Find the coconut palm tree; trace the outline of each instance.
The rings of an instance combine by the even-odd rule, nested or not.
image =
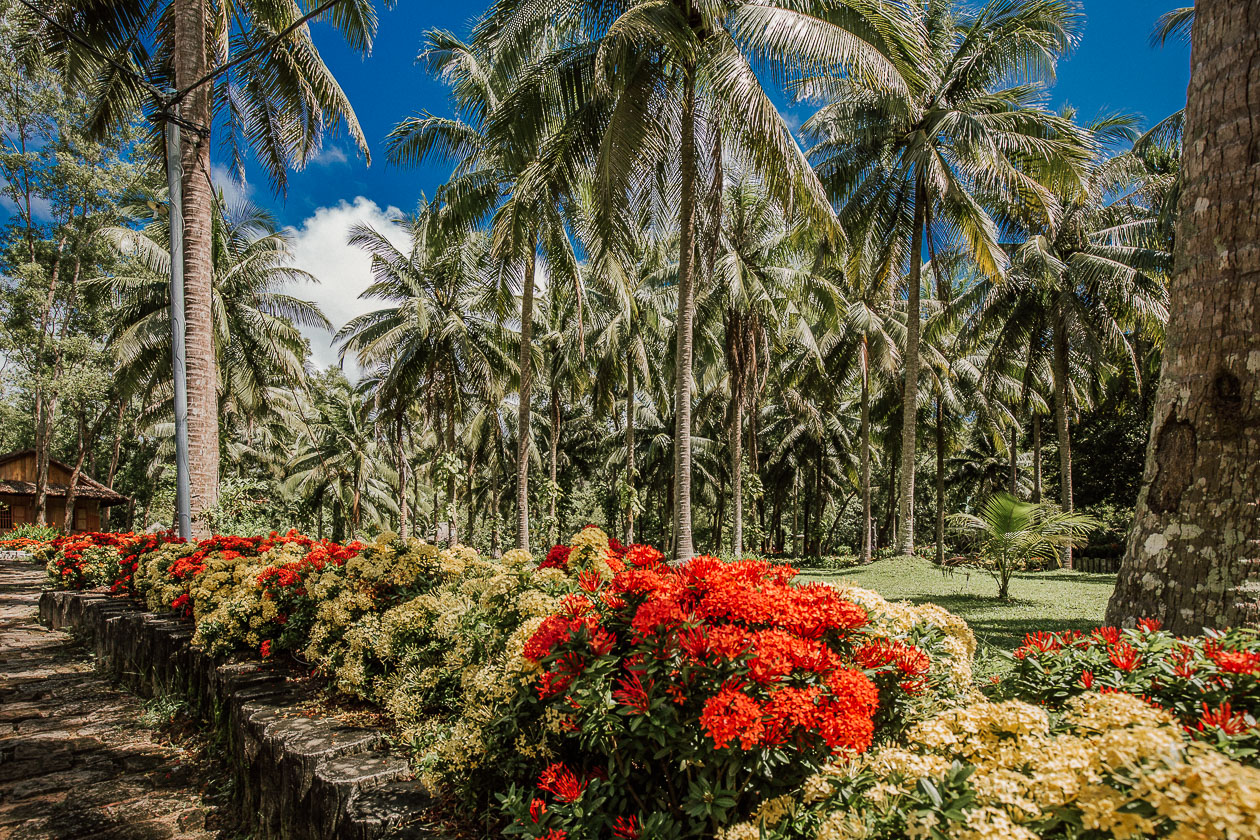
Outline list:
[[[371,255],[374,282],[360,296],[385,301],[389,306],[353,318],[335,334],[343,356],[353,353],[362,367],[387,369],[376,385],[391,394],[409,395],[423,406],[426,419],[437,432],[446,461],[446,496],[450,512],[448,524],[451,541],[458,542],[458,521],[455,515],[456,471],[448,460],[458,458],[457,427],[467,407],[467,398],[474,393],[488,394],[498,372],[514,370],[507,336],[494,313],[502,308],[501,288],[489,281],[488,237],[445,221],[442,210],[424,202],[415,215],[396,222],[408,235],[406,250],[397,248],[386,234],[363,225],[352,229],[349,242]]]
[[[887,55],[904,28],[898,7],[885,4],[801,4],[729,1],[706,5],[683,0],[614,3],[576,0],[541,5],[520,0],[498,0],[488,14],[480,32],[507,66],[517,65],[554,31],[567,34],[568,69],[585,68],[589,95],[606,103],[592,155],[603,226],[610,231],[616,216],[614,209],[636,190],[636,182],[667,172],[663,190],[675,198],[678,217],[678,315],[675,326],[674,556],[685,560],[693,554],[691,499],[691,444],[693,329],[698,253],[697,204],[704,183],[720,197],[722,148],[729,147],[764,179],[769,193],[785,207],[792,206],[837,236],[827,199],[752,65],[759,62],[793,72],[805,67],[819,73],[850,69],[893,85],[900,77]]]
[[[907,288],[908,319],[904,369],[899,511],[901,552],[911,554],[914,546],[914,496],[920,336],[920,301],[924,243],[964,248],[982,274],[999,277],[1008,263],[999,243],[999,210],[996,199],[1014,195],[1045,217],[1053,210],[1053,197],[1024,170],[1028,161],[1050,162],[1074,154],[1074,147],[1063,138],[1071,133],[1071,125],[1044,110],[1041,81],[1052,77],[1056,60],[1074,43],[1079,19],[1074,5],[1064,0],[995,0],[973,10],[949,0],[926,0],[913,6],[922,59],[896,84],[872,84],[867,77],[855,73],[838,80],[811,78],[797,87],[802,96],[825,97],[827,103],[803,127],[813,145],[808,154],[832,197],[841,205],[840,221],[849,234],[883,243],[890,265],[908,265]]]
[[[69,88],[87,91],[96,106],[88,122],[101,133],[134,120],[139,110],[181,127],[182,195],[189,418],[189,465],[193,516],[216,502],[220,453],[218,397],[221,378],[216,367],[216,322],[214,318],[214,191],[211,174],[211,140],[215,136],[238,170],[249,149],[281,191],[288,168],[303,168],[320,151],[324,133],[341,125],[366,157],[368,146],[350,103],[315,47],[307,22],[316,18],[333,24],[354,51],[369,52],[378,20],[370,0],[341,0],[307,9],[296,3],[189,0],[150,3],[139,0],[111,0],[101,3],[60,0],[36,13],[23,7],[26,38],[53,57]],[[161,137],[153,137],[155,147],[161,149]]]
[[[283,291],[298,282],[319,282],[313,276],[292,266],[290,233],[276,229],[275,219],[267,212],[245,201],[229,206],[219,198],[214,219],[212,247],[215,369],[219,371],[218,405],[222,421],[253,425],[266,423],[269,416],[284,411],[294,388],[304,387],[307,346],[299,327],[331,328],[317,305]],[[111,228],[104,233],[128,262],[129,270],[92,281],[92,285],[106,289],[114,299],[115,328],[109,341],[128,397],[139,397],[157,410],[157,416],[170,417],[166,397],[171,387],[169,239],[166,217],[155,218],[142,228]]]

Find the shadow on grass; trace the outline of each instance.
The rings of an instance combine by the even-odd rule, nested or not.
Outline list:
[[[1089,573],[1069,571],[1058,571],[1056,572],[1026,573],[1015,575],[1016,579],[1028,581],[1042,581],[1065,582],[1076,584],[1103,585],[1112,586],[1116,585],[1117,575],[1112,573]]]

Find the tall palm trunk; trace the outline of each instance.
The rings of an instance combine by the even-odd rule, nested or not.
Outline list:
[[[1032,418],[1033,474],[1032,502],[1040,503],[1042,499],[1042,471],[1041,448],[1041,419],[1040,414],[1034,414]]]
[[[732,554],[738,561],[743,555],[743,508],[742,485],[742,458],[743,448],[742,387],[737,384],[735,388],[736,392],[733,396],[731,412],[730,450],[732,485],[733,520],[732,525]]]
[[[1009,466],[1009,492],[1013,495],[1018,495],[1018,438],[1017,436],[1018,430],[1016,425],[1012,424],[1008,446]]]
[[[863,512],[862,563],[872,562],[872,533],[871,464],[870,431],[869,350],[866,336],[863,336],[861,347],[861,413],[860,428],[861,450],[861,487]]]
[[[938,565],[944,564],[945,504],[945,472],[944,467],[945,441],[944,412],[942,402],[939,395],[936,400],[936,424],[935,435],[936,457],[935,492],[936,499],[935,524],[935,557]]]
[[[211,87],[205,85],[189,93],[181,106],[181,115],[197,129],[181,131],[183,176],[184,258],[190,497],[195,534],[207,536],[207,525],[200,514],[217,503],[219,475],[219,427],[216,365],[212,311],[213,285],[212,219],[213,199],[210,170]],[[206,32],[208,16],[207,0],[174,0],[172,7],[173,84],[179,90],[205,76],[209,69]]]
[[[446,491],[448,508],[448,538],[451,545],[459,545],[459,534],[456,495],[456,481],[455,470],[448,471]],[[453,453],[457,451],[455,428],[455,416],[454,409],[456,397],[452,381],[450,400],[451,409],[447,413],[447,451]]]
[[[916,178],[907,306],[907,334],[904,359],[905,379],[903,394],[903,407],[901,451],[901,484],[899,506],[899,553],[905,555],[914,554],[914,505],[918,383],[920,360],[920,293],[926,198],[921,178]]]
[[[693,64],[685,69],[681,124],[680,161],[681,192],[679,216],[680,242],[675,364],[676,368],[675,396],[673,556],[676,562],[688,561],[693,555],[691,496],[691,389],[693,352],[695,225],[694,213],[696,170],[695,122],[696,116],[696,71]]]
[[[1192,69],[1186,114],[1176,269],[1170,287],[1170,319],[1141,494],[1116,588],[1108,608],[1107,621],[1132,625],[1138,617],[1156,617],[1174,634],[1199,634],[1203,629],[1260,624],[1260,564],[1255,560],[1260,539],[1260,374],[1255,361],[1260,355],[1260,250],[1260,104],[1260,5],[1254,0],[1198,0],[1192,38]]]
[[[1072,475],[1069,415],[1068,358],[1068,339],[1065,331],[1061,325],[1053,329],[1053,372],[1055,396],[1056,425],[1058,438],[1059,450],[1061,497],[1060,503],[1063,512],[1073,511]],[[1072,549],[1067,545],[1062,552],[1064,568],[1072,568]]]
[[[627,388],[625,441],[627,453],[627,471],[625,479],[631,491],[636,492],[637,484],[635,446],[635,374],[633,354],[627,351]],[[635,528],[635,506],[632,498],[627,508],[626,517],[625,544],[630,545],[634,543]]]
[[[531,415],[532,357],[532,329],[536,251],[536,241],[531,240],[531,248],[527,259],[523,285],[521,312],[521,341],[519,354],[520,386],[519,390],[516,493],[517,505],[517,529],[516,548],[529,551],[529,529],[528,478]]]
[[[399,535],[405,539],[408,535],[408,520],[409,516],[408,499],[407,457],[405,443],[405,434],[403,420],[403,414],[400,410],[397,416],[396,423],[396,450],[398,466],[397,472],[398,482],[399,510]]]
[[[554,546],[559,540],[559,525],[557,517],[557,502],[558,440],[560,432],[561,414],[561,408],[558,390],[553,382],[551,388],[551,398],[550,402],[551,414],[551,432],[549,444],[549,478],[550,482],[549,493],[550,498],[549,507],[549,520],[550,526],[549,541]]]

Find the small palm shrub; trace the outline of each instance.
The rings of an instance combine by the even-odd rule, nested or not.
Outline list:
[[[993,575],[998,585],[998,598],[1005,600],[1009,598],[1010,579],[1016,572],[1026,569],[1031,562],[1054,557],[1058,550],[1083,543],[1097,524],[1096,520],[1085,514],[1059,511],[1055,506],[1022,501],[1007,493],[999,493],[985,501],[977,515],[962,513],[951,516],[952,526],[972,541],[979,551],[981,566]]]

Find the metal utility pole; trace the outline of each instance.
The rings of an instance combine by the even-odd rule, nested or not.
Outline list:
[[[192,538],[188,430],[187,374],[185,352],[184,258],[183,253],[182,168],[178,102],[170,103],[162,115],[164,123],[166,167],[169,199],[170,292],[172,341],[172,363],[176,453],[176,522],[178,535],[187,541]]]

